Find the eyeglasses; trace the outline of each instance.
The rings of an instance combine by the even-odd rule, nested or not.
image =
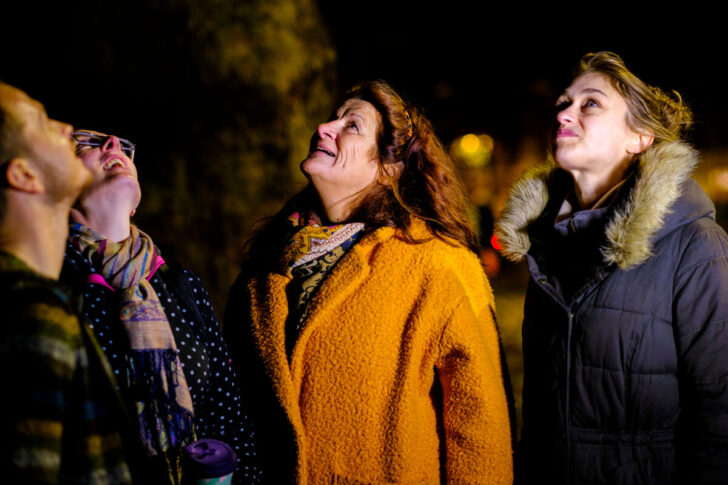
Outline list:
[[[72,133],[72,137],[79,146],[100,147],[104,145],[111,136],[83,131],[76,131]],[[135,144],[126,139],[117,137],[119,141],[120,148],[130,159],[133,163],[135,152]],[[77,146],[77,152],[79,151]]]

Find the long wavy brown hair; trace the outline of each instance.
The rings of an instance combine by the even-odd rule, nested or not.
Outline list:
[[[433,236],[449,244],[459,244],[478,253],[477,238],[467,215],[467,199],[453,163],[434,132],[431,124],[419,110],[408,104],[383,80],[363,82],[346,93],[344,100],[355,98],[371,103],[381,116],[381,128],[377,135],[380,180],[352,211],[346,222],[364,222],[368,233],[380,227],[395,227],[401,230],[402,237],[413,245],[424,241],[414,239],[408,230],[413,218],[423,219]],[[292,212],[321,212],[320,202],[315,188],[310,184],[288,202],[279,213],[270,220],[248,242],[244,266],[267,266],[278,259],[290,228],[287,218]]]

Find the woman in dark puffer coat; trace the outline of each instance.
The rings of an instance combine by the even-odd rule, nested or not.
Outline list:
[[[614,53],[602,52],[584,56],[574,80],[557,102],[557,126],[552,161],[530,172],[514,186],[498,225],[498,234],[506,255],[515,262],[526,258],[531,275],[526,298],[523,337],[525,372],[523,426],[517,477],[519,483],[696,483],[728,483],[728,237],[714,221],[714,204],[689,176],[698,161],[695,151],[680,139],[692,116],[678,95],[673,98],[637,79]]]

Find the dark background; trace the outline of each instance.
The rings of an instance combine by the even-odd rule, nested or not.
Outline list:
[[[321,1],[322,13],[333,36],[338,55],[338,68],[341,84],[347,86],[363,78],[384,77],[410,98],[421,102],[431,115],[441,122],[441,136],[446,140],[466,131],[486,131],[503,140],[514,141],[543,122],[541,116],[550,117],[553,102],[568,81],[569,74],[583,53],[610,50],[619,54],[636,74],[647,82],[682,94],[699,117],[694,140],[699,145],[725,145],[725,115],[728,102],[720,93],[725,85],[726,40],[724,29],[712,27],[716,13],[706,9],[681,5],[679,10],[669,11],[640,6],[635,2],[628,7],[613,3],[589,8],[563,5],[540,11],[519,2],[511,8],[494,8],[490,2],[443,2],[424,10],[411,4],[395,2],[374,2],[379,8],[369,8],[348,15],[340,2]]]
[[[0,76],[43,102],[51,116],[84,128],[116,134],[135,141],[143,198],[135,222],[151,235],[164,254],[201,274],[221,315],[228,289],[237,273],[241,248],[256,221],[273,213],[306,182],[297,169],[318,122],[325,121],[344,91],[361,80],[384,78],[409,101],[425,110],[446,145],[465,133],[487,133],[496,141],[491,165],[485,168],[491,197],[478,203],[496,215],[507,188],[522,169],[546,157],[546,142],[553,118],[553,104],[581,55],[589,51],[612,50],[643,80],[668,90],[678,90],[695,112],[696,124],[690,139],[702,152],[706,162],[696,177],[719,205],[719,216],[727,196],[710,181],[722,171],[728,154],[725,35],[718,12],[684,4],[670,11],[657,4],[647,7],[609,3],[594,6],[557,4],[535,9],[520,2],[495,7],[492,3],[440,2],[426,7],[423,2],[372,1],[355,3],[327,0],[190,0],[111,1],[4,4],[0,9]],[[497,297],[498,313],[518,398],[520,387],[520,323],[525,275],[523,267],[508,265],[490,255],[489,266]]]
[[[437,123],[444,141],[469,131],[485,131],[508,143],[543,122],[533,118],[550,115],[552,98],[559,93],[578,58],[588,51],[611,50],[623,56],[628,66],[649,83],[680,92],[696,112],[698,122],[692,139],[700,148],[726,145],[724,114],[728,106],[724,92],[727,42],[716,11],[683,5],[674,12],[640,7],[564,8],[567,12],[521,6],[495,8],[485,2],[446,2],[425,6],[420,2],[372,1],[356,4],[331,0],[287,2],[160,0],[117,2],[111,0],[50,5],[38,1],[3,7],[0,17],[0,72],[8,81],[14,81],[41,99],[56,116],[102,127],[144,141],[151,131],[179,131],[179,126],[215,122],[196,118],[198,106],[222,95],[211,91],[225,86],[229,106],[217,106],[209,112],[259,107],[255,100],[244,100],[245,86],[233,86],[234,76],[220,72],[199,72],[208,49],[211,56],[221,46],[210,46],[210,32],[228,29],[236,20],[249,50],[261,43],[272,43],[303,16],[311,27],[290,33],[303,41],[297,57],[328,64],[316,74],[325,76],[332,104],[347,87],[365,79],[384,78],[409,100],[422,107]],[[288,26],[263,10],[290,10],[294,21]],[[251,71],[285,61],[272,57],[255,59]]]

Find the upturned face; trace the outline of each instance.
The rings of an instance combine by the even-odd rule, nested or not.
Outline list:
[[[90,174],[75,154],[73,141],[70,136],[73,130],[71,125],[49,118],[42,104],[31,98],[24,92],[9,85],[0,83],[0,100],[4,108],[22,127],[23,144],[27,152],[24,155],[38,172],[46,192],[52,200],[75,199],[84,186],[89,183]]]
[[[629,164],[642,149],[640,142],[640,135],[627,125],[628,108],[624,99],[603,74],[591,72],[577,77],[559,98],[557,102],[557,115],[558,129],[556,133],[554,157],[558,165],[567,171],[598,172],[609,172],[620,165]]]
[[[379,157],[377,143],[377,135],[381,126],[381,116],[371,103],[358,99],[348,99],[337,111],[332,120],[319,125],[317,132],[313,135],[308,156],[301,164],[301,169],[313,183],[322,198],[331,195],[345,197],[355,197],[359,194],[364,194],[376,182],[379,172]]]
[[[77,132],[73,135],[82,142],[88,139],[95,142],[100,142],[99,146],[90,146],[79,143],[76,147],[76,152],[83,163],[92,172],[92,180],[91,184],[80,197],[82,204],[100,198],[126,196],[133,207],[137,206],[141,198],[141,193],[136,166],[124,150],[118,137],[94,131],[85,130],[81,132]]]

